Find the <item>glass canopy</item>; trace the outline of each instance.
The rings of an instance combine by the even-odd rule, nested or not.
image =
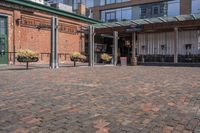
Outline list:
[[[196,13],[198,14],[182,15],[174,17],[161,17],[146,19],[131,20],[127,21],[114,22],[110,23],[102,23],[94,24],[93,26],[98,29],[105,28],[124,27],[123,26],[139,25],[150,24],[161,23],[174,22],[183,21],[192,20],[196,20],[200,19],[200,13]]]

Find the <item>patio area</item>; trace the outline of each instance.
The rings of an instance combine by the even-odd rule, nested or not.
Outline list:
[[[86,66],[82,67],[65,67],[55,70],[48,69],[44,67],[33,68],[29,70],[19,69],[24,67],[13,67],[4,66],[0,68],[0,132],[3,133],[200,133],[200,69],[197,67],[162,67],[144,66],[108,67],[102,66],[91,68]]]

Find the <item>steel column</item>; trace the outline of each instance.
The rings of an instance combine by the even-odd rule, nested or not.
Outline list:
[[[50,68],[53,69],[58,68],[58,18],[56,17],[52,17],[52,21],[51,26],[52,24],[51,33],[51,48],[50,63]]]
[[[95,36],[94,31],[94,26],[89,26],[89,66],[93,67],[94,65],[94,34]]]
[[[113,64],[116,65],[117,65],[118,57],[118,33],[119,32],[115,31],[113,33]]]
[[[174,28],[174,63],[178,63],[178,45],[179,41],[177,40],[179,40],[178,33],[178,28],[176,28],[178,27]]]
[[[136,45],[136,32],[133,32],[132,35],[132,54],[131,63],[133,66],[137,65],[137,60],[135,51]]]

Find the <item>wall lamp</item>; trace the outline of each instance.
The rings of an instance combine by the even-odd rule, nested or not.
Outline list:
[[[20,25],[22,21],[23,20],[19,18],[17,19],[16,20],[16,24],[19,25]]]

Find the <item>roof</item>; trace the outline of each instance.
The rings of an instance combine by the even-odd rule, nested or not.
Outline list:
[[[93,25],[96,29],[107,28],[121,27],[125,26],[140,25],[153,24],[160,23],[177,22],[191,20],[200,20],[200,13],[196,13],[196,14],[185,15],[181,15],[173,17],[161,17],[146,19],[141,19],[125,21],[118,22],[102,23],[95,24]]]
[[[95,23],[100,23],[100,21],[86,17],[82,15],[78,15],[74,13],[72,13],[58,9],[44,5],[30,1],[24,0],[4,0],[11,3],[16,4],[30,8],[32,8],[43,11],[59,15],[66,17],[68,17],[74,19],[78,19],[78,20],[90,23],[97,24]]]

